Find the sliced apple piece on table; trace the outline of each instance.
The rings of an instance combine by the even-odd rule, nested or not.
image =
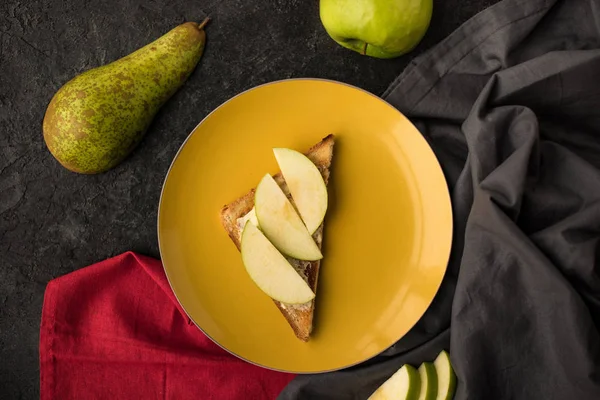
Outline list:
[[[279,251],[286,255],[299,260],[315,261],[323,258],[319,248],[291,203],[271,175],[266,174],[256,188],[255,199],[255,210],[258,223],[263,233]]]
[[[386,381],[370,396],[368,400],[418,400],[421,387],[420,379],[418,371],[413,367],[407,364],[403,366],[393,375]]]
[[[449,355],[446,351],[442,351],[438,356],[434,362],[438,383],[438,390],[436,400],[450,400],[453,398],[456,386],[456,377],[450,361]]]
[[[419,374],[421,383],[421,389],[419,397],[419,400],[436,400],[437,395],[438,391],[437,384],[437,374],[435,368],[433,364],[428,362],[424,362],[418,369]]]
[[[313,234],[319,227],[324,220],[328,205],[328,197],[327,188],[321,173],[317,167],[310,159],[300,152],[291,149],[283,148],[275,148],[273,151],[287,186],[291,194],[297,209],[310,234]]]
[[[253,223],[247,222],[242,233],[241,246],[241,252],[243,263],[250,277],[259,288],[270,297],[278,301],[289,304],[301,304],[312,300],[316,296],[308,285],[287,260],[273,245]]]

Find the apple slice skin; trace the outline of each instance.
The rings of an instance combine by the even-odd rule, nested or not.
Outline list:
[[[320,250],[293,206],[271,175],[266,174],[258,185],[255,194],[255,212],[261,230],[273,245],[282,253],[290,257],[300,260],[315,261],[323,258]]]
[[[241,252],[243,263],[250,277],[259,288],[270,297],[278,301],[289,304],[300,304],[308,302],[314,299],[315,295],[308,285],[286,259],[271,243],[253,223],[247,222],[242,233]]]
[[[417,370],[413,367],[411,365],[405,364],[376,390],[367,400],[418,400],[421,388],[420,376]]]
[[[436,371],[438,382],[438,391],[436,400],[452,400],[455,392],[457,380],[450,361],[449,355],[444,349],[438,356],[434,362],[434,366]]]
[[[328,205],[328,198],[327,187],[324,181],[321,173],[317,167],[310,159],[300,152],[286,148],[274,148],[273,151],[285,181],[300,215],[308,230],[311,235],[319,228],[325,217]]]
[[[438,392],[437,375],[435,368],[433,364],[429,362],[425,362],[419,367],[418,371],[421,379],[421,391],[419,396],[419,400],[436,400],[437,394]]]

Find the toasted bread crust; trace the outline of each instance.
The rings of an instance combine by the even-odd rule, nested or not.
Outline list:
[[[255,189],[251,189],[249,192],[231,203],[224,206],[221,211],[221,223],[239,251],[241,248],[241,230],[236,221],[247,214],[254,206],[254,199]],[[314,299],[304,307],[290,306],[274,300],[273,301],[288,322],[299,339],[305,341],[309,340],[313,325]],[[333,154],[334,136],[330,134],[307,151],[305,155],[315,164],[321,173],[326,184],[329,182],[330,168]],[[320,260],[308,262],[304,271],[308,284],[316,295],[317,290],[318,278],[320,266]],[[313,235],[320,249],[322,245],[323,228],[323,223]],[[280,186],[285,183],[280,173],[273,177]]]

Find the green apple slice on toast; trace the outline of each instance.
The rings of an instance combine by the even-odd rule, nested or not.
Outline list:
[[[321,259],[322,255],[319,248],[292,204],[280,187],[270,175],[266,174],[257,186],[255,196],[255,212],[258,223],[265,236],[271,241],[276,248],[284,254],[299,260],[315,261]]]
[[[251,278],[261,290],[275,300],[289,304],[299,304],[311,301],[315,296],[310,288],[286,259],[254,224],[247,222],[242,234],[241,245],[241,253],[244,266]]]
[[[241,251],[242,232],[247,221],[256,221],[253,215],[255,195],[256,189],[251,189],[248,193],[223,207],[221,211],[221,221],[225,230],[236,247]],[[306,303],[298,304],[290,304],[273,299],[274,304],[276,305],[291,327],[295,335],[302,341],[308,341],[312,332],[314,310],[316,297]],[[335,140],[333,135],[329,135],[311,148],[304,154],[318,168],[324,183],[328,184]],[[321,260],[305,261],[288,257],[287,260],[308,285],[312,291],[316,295]],[[294,206],[295,205],[292,196],[283,176],[280,172],[272,177]],[[323,222],[312,235],[318,248],[321,248],[323,236]]]
[[[413,367],[407,364],[403,366],[386,381],[370,396],[368,400],[418,400],[421,387],[420,377],[418,371]]]
[[[318,229],[325,217],[328,205],[328,197],[327,188],[318,168],[308,157],[297,151],[285,148],[275,148],[274,154],[298,211],[309,233],[312,234]]]

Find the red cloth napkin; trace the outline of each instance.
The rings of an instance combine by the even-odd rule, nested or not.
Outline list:
[[[257,367],[232,356],[208,339],[188,318],[179,306],[166,279],[160,261],[133,253],[129,252],[50,281],[46,288],[40,332],[41,399],[128,399],[178,399],[274,399],[294,376]]]

